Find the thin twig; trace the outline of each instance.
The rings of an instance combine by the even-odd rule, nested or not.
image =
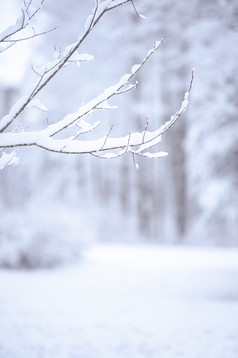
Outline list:
[[[104,147],[105,146],[109,136],[113,128],[113,125],[112,125],[109,130],[107,134],[104,142],[101,148],[100,147],[100,151],[102,151]]]
[[[30,40],[36,37],[44,35],[49,33],[55,30],[59,27],[59,25],[55,26],[55,27],[45,31],[38,33],[36,33],[34,28],[32,26],[33,33],[34,34],[30,36],[17,39],[8,39],[10,40],[5,39],[0,41],[0,42],[7,43],[15,43]],[[16,30],[11,36],[15,35],[17,32]]]
[[[5,48],[1,50],[0,49],[0,53],[2,53],[10,48],[16,44],[14,43],[9,44],[6,48]]]
[[[138,164],[136,162],[135,157],[135,153],[134,152],[130,152],[132,153],[133,161],[135,167],[138,171],[139,167]]]
[[[40,77],[42,78],[43,76],[35,70],[34,66],[32,64],[31,67],[34,73]]]
[[[170,121],[168,121],[167,127],[165,123],[165,125],[163,129],[160,134],[160,135],[164,134],[167,130],[173,126],[178,119],[186,110],[188,106],[188,102],[187,104],[181,111],[181,109],[172,116]],[[194,79],[194,68],[193,68],[189,87],[188,91],[185,94],[185,95],[188,94],[188,98],[187,99],[189,98],[191,92]]]
[[[135,6],[134,1],[135,0],[131,0],[132,4],[133,7],[136,14],[140,19],[144,20],[144,19],[138,12]]]
[[[145,136],[148,128],[149,122],[149,118],[147,115],[147,119],[145,127],[143,136],[142,140],[142,144],[144,144]]]
[[[128,88],[124,89],[126,90],[118,91],[116,92],[115,95],[119,95],[127,92],[133,89],[136,89],[138,84],[138,81],[135,81],[137,82],[133,85],[129,85]]]
[[[130,140],[131,139],[131,135],[129,132],[128,139],[128,140],[125,152],[128,152]]]
[[[96,4],[92,18],[91,23],[90,21],[89,29],[92,29],[94,26],[94,20],[96,16],[96,14],[98,10],[99,4],[99,0],[96,0]]]

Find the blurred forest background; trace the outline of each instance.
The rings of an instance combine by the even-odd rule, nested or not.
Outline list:
[[[238,2],[234,0],[198,0],[184,1],[168,0],[154,1],[134,0],[138,12],[145,16],[146,20],[139,19],[130,3],[106,14],[81,48],[82,53],[87,53],[94,56],[94,61],[83,64],[78,68],[72,64],[63,70],[40,96],[41,100],[50,109],[48,114],[31,109],[22,120],[23,129],[30,123],[34,123],[35,128],[40,128],[47,120],[51,123],[74,111],[82,104],[114,83],[136,63],[141,61],[156,39],[166,38],[158,53],[153,56],[138,75],[139,87],[111,102],[119,107],[116,111],[98,113],[98,119],[104,123],[98,128],[98,134],[107,133],[113,123],[112,135],[126,134],[133,130],[143,130],[148,116],[150,129],[154,129],[167,120],[180,108],[184,93],[188,88],[194,66],[195,76],[190,105],[187,111],[162,139],[160,149],[170,153],[167,157],[159,159],[140,159],[138,172],[130,156],[111,160],[101,160],[87,156],[72,156],[49,153],[40,149],[29,148],[18,150],[22,160],[18,166],[5,169],[0,174],[0,264],[6,266],[37,266],[52,265],[78,255],[83,245],[95,240],[108,241],[143,241],[164,244],[181,244],[237,246],[238,238]],[[0,56],[0,116],[6,114],[36,76],[30,65],[38,67],[51,60],[55,51],[77,40],[94,5],[94,1],[72,0],[46,0],[34,28],[43,30],[60,25],[56,30],[38,38],[15,46]],[[12,23],[20,13],[22,0],[1,1],[1,30]]]

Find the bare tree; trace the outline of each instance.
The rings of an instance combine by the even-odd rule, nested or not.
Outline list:
[[[14,104],[9,113],[0,119],[0,149],[2,153],[0,160],[0,168],[17,164],[19,159],[15,148],[24,146],[36,146],[49,151],[68,154],[89,154],[101,158],[110,159],[131,153],[136,167],[137,167],[135,156],[142,156],[150,158],[155,158],[167,155],[164,151],[153,153],[149,150],[161,141],[161,135],[170,128],[187,108],[191,89],[192,79],[189,89],[185,94],[181,107],[163,126],[154,131],[148,131],[147,124],[142,131],[128,134],[122,137],[112,137],[110,129],[102,138],[91,140],[81,140],[83,134],[93,131],[99,126],[100,122],[90,123],[84,119],[97,110],[105,110],[117,108],[108,104],[108,100],[115,96],[122,94],[136,88],[136,83],[131,85],[130,81],[161,45],[162,41],[156,41],[141,63],[134,65],[128,74],[123,75],[118,82],[107,89],[102,93],[82,106],[74,113],[67,115],[53,124],[49,124],[43,129],[36,131],[25,130],[20,133],[15,124],[27,108],[36,107],[44,111],[48,110],[44,104],[36,97],[61,70],[65,66],[72,62],[79,66],[81,61],[91,60],[92,56],[78,53],[80,47],[105,13],[127,3],[131,3],[135,9],[133,0],[109,0],[101,2],[97,0],[92,14],[87,19],[84,32],[75,43],[71,44],[51,62],[47,63],[41,68],[37,70],[32,67],[38,78],[36,82],[26,94]],[[39,7],[33,8],[33,0],[23,1],[24,7],[21,17],[17,20],[15,25],[5,30],[0,39],[0,43],[4,45],[6,50],[17,42],[33,38],[46,32],[36,33],[33,27],[31,36],[20,36],[24,29],[30,26],[32,18],[38,13],[45,0],[41,0]],[[70,137],[65,130],[70,127],[75,131]],[[8,148],[14,148],[13,152],[3,151]],[[62,139],[62,134],[66,135]]]

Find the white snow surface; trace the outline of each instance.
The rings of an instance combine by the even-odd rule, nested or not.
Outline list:
[[[119,245],[101,244],[89,248],[82,262],[55,270],[31,271],[0,271],[0,358],[7,358],[77,358],[169,358],[174,357],[199,358],[238,358],[238,251],[230,249],[207,249],[160,247],[151,245]]]

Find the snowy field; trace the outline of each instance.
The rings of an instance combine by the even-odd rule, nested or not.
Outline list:
[[[96,245],[87,251],[83,260],[77,264],[55,270],[48,270],[25,272],[0,270],[0,358],[170,358],[175,357],[198,358],[238,358],[238,250],[221,249],[164,248],[153,246],[137,245]]]

